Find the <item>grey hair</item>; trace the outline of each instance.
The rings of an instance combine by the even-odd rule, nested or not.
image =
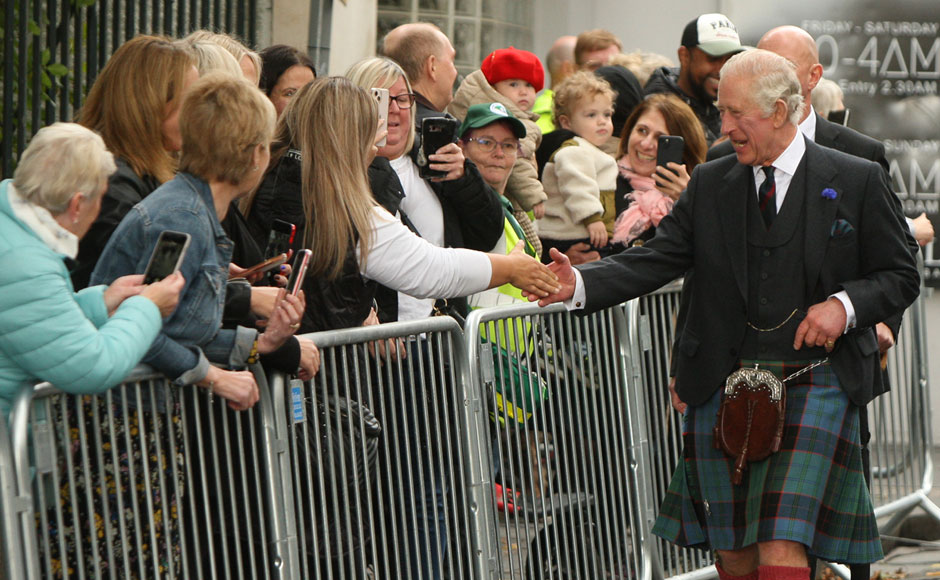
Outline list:
[[[811,101],[817,113],[824,118],[839,105],[843,105],[843,92],[839,84],[829,79],[821,78],[816,86],[811,93]]]
[[[243,73],[238,61],[232,54],[219,44],[209,41],[195,41],[188,45],[195,59],[198,72],[201,77],[212,72],[223,72],[240,78],[244,78]]]
[[[102,138],[91,130],[74,123],[57,122],[41,129],[37,132],[20,158],[13,179],[13,184],[19,194],[32,203],[46,209],[55,216],[65,212],[74,193],[79,193],[88,199],[93,200],[103,193],[109,176],[116,171],[116,165],[112,154],[108,151]]]
[[[732,56],[723,66],[720,73],[722,79],[731,76],[741,76],[749,78],[751,83],[751,99],[763,112],[766,117],[773,113],[776,100],[783,100],[787,108],[789,122],[798,127],[805,106],[801,92],[801,88],[794,64],[785,58],[770,51],[759,49],[750,49]]]

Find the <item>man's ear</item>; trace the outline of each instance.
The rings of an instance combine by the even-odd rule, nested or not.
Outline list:
[[[810,92],[816,87],[818,83],[821,79],[823,74],[823,68],[821,64],[817,63],[811,67],[810,71],[810,75],[808,81],[809,82],[808,87]]]
[[[677,51],[677,55],[679,62],[680,68],[684,69],[688,69],[690,62],[691,57],[691,53],[689,49],[684,46],[680,46]]]
[[[779,128],[788,122],[788,110],[786,102],[782,99],[777,99],[774,105],[774,110],[772,116],[774,127]]]
[[[432,54],[426,59],[424,68],[425,76],[432,81],[436,80],[437,59],[435,55]]]
[[[570,121],[567,115],[559,115],[557,119],[558,123],[562,128],[567,130],[571,130]]]
[[[577,71],[577,67],[574,61],[572,60],[570,61],[566,61],[561,64],[562,79],[564,79],[573,74]]]

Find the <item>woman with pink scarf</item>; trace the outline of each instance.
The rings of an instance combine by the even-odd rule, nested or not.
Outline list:
[[[704,160],[706,152],[706,142],[700,123],[691,108],[674,95],[656,94],[648,97],[634,109],[623,128],[618,156],[617,203],[617,216],[612,242],[627,245],[640,245],[652,237],[661,219],[670,212],[674,203],[687,185],[693,168]],[[685,145],[681,164],[670,162],[666,168],[657,166],[658,139],[662,135],[675,135],[684,138]]]

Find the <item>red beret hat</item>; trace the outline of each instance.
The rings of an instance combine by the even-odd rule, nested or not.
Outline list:
[[[521,79],[532,84],[536,91],[540,91],[544,85],[544,72],[542,64],[537,56],[531,52],[510,47],[503,49],[497,49],[487,56],[481,65],[481,69],[488,82],[493,85],[500,81],[510,79]]]

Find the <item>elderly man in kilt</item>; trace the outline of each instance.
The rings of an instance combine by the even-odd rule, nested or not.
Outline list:
[[[561,291],[539,303],[565,301],[570,309],[597,310],[652,291],[694,268],[695,278],[676,356],[677,395],[687,407],[684,417],[684,451],[653,532],[680,545],[712,548],[717,553],[721,580],[809,579],[808,554],[845,563],[874,562],[882,556],[873,508],[862,474],[858,412],[880,389],[879,351],[873,325],[910,305],[919,293],[919,274],[906,242],[907,232],[879,165],[816,145],[796,130],[804,105],[793,64],[765,50],[751,50],[732,57],[721,71],[718,106],[722,116],[722,133],[730,139],[736,154],[697,167],[686,190],[649,243],[574,269],[563,255],[553,252],[553,267],[564,286]]]

